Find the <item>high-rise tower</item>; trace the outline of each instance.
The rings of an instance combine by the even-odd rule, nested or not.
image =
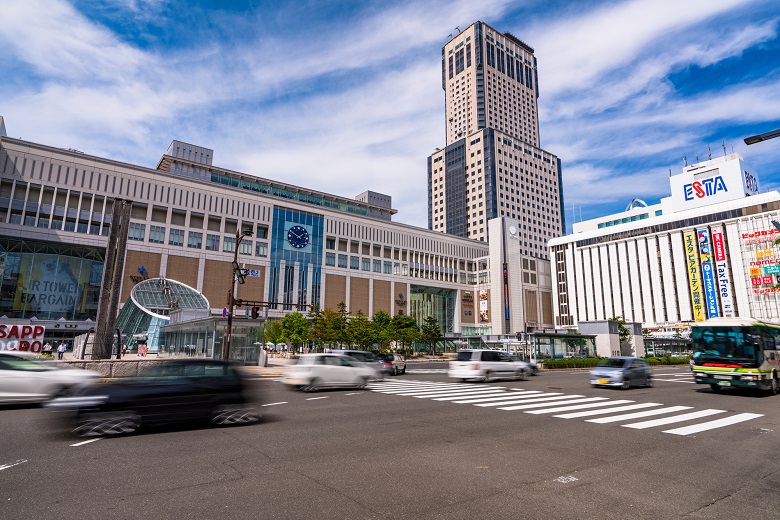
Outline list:
[[[448,41],[442,49],[442,82],[446,103],[446,148],[438,150],[428,158],[429,229],[483,241],[488,239],[487,220],[503,216],[518,219],[522,254],[547,258],[546,241],[565,233],[560,162],[558,158],[540,148],[537,100],[539,94],[534,49],[507,32],[503,34],[479,20]]]

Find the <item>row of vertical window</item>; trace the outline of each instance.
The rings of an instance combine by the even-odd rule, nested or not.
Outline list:
[[[504,51],[500,50],[496,51],[495,46],[487,42],[486,47],[486,61],[488,65],[494,68],[520,83],[525,85],[528,89],[533,89],[533,78],[530,67],[523,65],[519,60],[506,55]],[[525,74],[522,72],[525,68]]]
[[[222,252],[235,253],[236,237],[222,237],[218,235],[207,233],[205,237],[205,251],[219,251],[222,244]],[[268,244],[264,242],[254,242],[250,240],[242,240],[239,246],[239,254],[250,256],[268,257]],[[128,239],[136,241],[146,241],[146,224],[130,222],[128,232]],[[151,225],[149,229],[148,243],[165,244],[166,227]],[[204,243],[204,232],[189,231],[187,239],[187,248],[203,249]],[[171,228],[168,234],[168,245],[184,247],[185,230]]]
[[[346,255],[327,252],[325,262],[326,266],[352,269],[378,273],[401,275],[408,275],[408,265],[379,260]]]

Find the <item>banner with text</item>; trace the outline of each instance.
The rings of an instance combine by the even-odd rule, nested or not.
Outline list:
[[[723,230],[720,226],[716,226],[711,229],[715,267],[715,271],[723,316],[729,318],[735,316],[733,298],[728,261],[725,249],[725,243]]]
[[[704,305],[702,299],[701,278],[701,274],[697,252],[696,235],[694,231],[686,231],[684,234],[684,243],[689,279],[689,284],[693,313],[693,317],[696,322],[705,321],[705,316]]]
[[[716,279],[713,268],[709,233],[709,229],[698,229],[697,235],[701,264],[702,284],[705,297],[708,318],[715,318],[720,316],[717,292],[716,287]]]

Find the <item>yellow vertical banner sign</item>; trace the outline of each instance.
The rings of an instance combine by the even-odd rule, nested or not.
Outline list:
[[[695,231],[686,231],[684,234],[684,243],[688,270],[694,320],[697,322],[705,320],[704,303],[703,303],[701,282],[702,278],[698,255],[698,249]]]

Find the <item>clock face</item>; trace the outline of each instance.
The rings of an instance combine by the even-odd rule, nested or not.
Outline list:
[[[287,240],[292,247],[299,249],[305,248],[309,243],[310,237],[308,231],[303,227],[299,225],[294,225],[288,230],[287,235]]]

